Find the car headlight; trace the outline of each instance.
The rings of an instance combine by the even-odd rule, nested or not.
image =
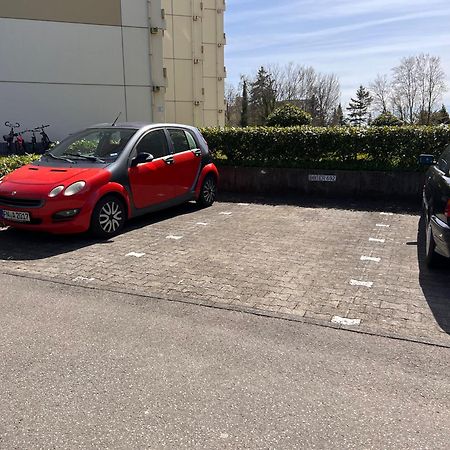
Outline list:
[[[66,189],[64,192],[64,196],[72,196],[76,194],[82,190],[85,186],[87,184],[83,181],[79,181],[72,184],[68,187]]]
[[[47,195],[51,198],[55,197],[61,193],[64,189],[64,186],[60,185],[51,190],[49,194]]]

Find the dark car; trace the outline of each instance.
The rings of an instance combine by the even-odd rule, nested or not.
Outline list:
[[[423,194],[423,212],[425,221],[426,243],[426,262],[429,267],[434,267],[441,257],[450,258],[450,144],[436,162],[433,155],[421,155],[421,164],[430,166],[426,174],[426,179]]]
[[[176,124],[141,124],[125,123],[114,125],[97,125],[70,136],[48,152],[39,161],[22,167],[0,179],[0,220],[10,226],[23,229],[56,233],[76,233],[90,230],[96,235],[108,238],[119,233],[127,219],[196,199],[201,207],[209,206],[214,202],[217,190],[218,172],[214,164],[206,142],[197,128]]]

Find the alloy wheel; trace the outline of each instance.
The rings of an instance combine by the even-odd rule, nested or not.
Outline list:
[[[103,205],[100,211],[99,216],[99,224],[102,230],[106,233],[111,234],[116,232],[120,227],[123,221],[123,213],[122,209],[116,201],[112,200]]]

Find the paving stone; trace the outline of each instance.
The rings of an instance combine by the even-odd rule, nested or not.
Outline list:
[[[217,203],[212,208],[199,209],[189,204],[133,221],[123,234],[107,242],[99,242],[84,236],[51,236],[0,229],[0,271],[70,282],[77,277],[92,279],[88,286],[128,291],[170,300],[262,309],[272,313],[292,314],[297,317],[330,323],[332,316],[359,318],[363,320],[357,329],[415,339],[426,339],[450,345],[450,296],[449,292],[450,262],[433,273],[424,267],[423,241],[416,245],[419,216],[415,213],[396,212],[391,216],[382,216],[368,205],[356,203],[353,210],[348,208],[348,202],[316,204],[302,207],[284,204],[274,206],[250,202],[245,208],[231,201]],[[373,288],[349,285],[352,279],[373,282]],[[361,261],[361,256],[379,257],[381,262]],[[146,254],[140,258],[126,257],[131,251]],[[179,241],[165,239],[170,236],[184,236]],[[385,243],[369,241],[369,238],[384,239]],[[221,211],[232,212],[229,216],[219,215]],[[197,226],[198,222],[208,223],[207,227]],[[378,222],[391,227],[375,227]]]

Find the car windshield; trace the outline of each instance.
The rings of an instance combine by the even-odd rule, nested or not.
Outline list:
[[[81,160],[86,161],[91,161],[95,163],[110,163],[116,160],[124,149],[126,145],[137,130],[133,129],[109,128],[102,128],[100,129],[89,129],[68,137],[49,151],[45,156],[55,159],[59,159],[72,162]]]

